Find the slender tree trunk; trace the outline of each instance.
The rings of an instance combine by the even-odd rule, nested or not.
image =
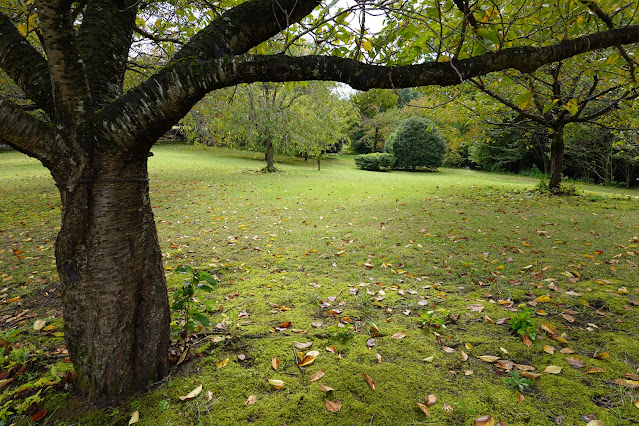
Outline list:
[[[553,128],[553,135],[550,152],[551,159],[550,160],[550,176],[549,189],[553,192],[557,192],[559,189],[562,177],[562,163],[564,151],[564,125],[559,125]]]
[[[320,163],[321,159],[319,155],[318,155],[317,159],[317,163],[318,171],[320,171]]]
[[[75,368],[79,387],[90,397],[97,397],[108,402],[129,396],[138,391],[144,391],[148,385],[163,378],[168,373],[168,353],[170,316],[166,284],[159,245],[150,201],[146,158],[127,159],[115,154],[95,154],[92,163],[83,170],[79,179],[58,183],[62,201],[62,226],[56,242],[56,260],[63,287],[64,325],[66,343]]]
[[[271,140],[269,139],[267,142],[266,153],[265,155],[266,167],[263,168],[262,171],[267,172],[276,172],[277,170],[274,165],[274,148]]]

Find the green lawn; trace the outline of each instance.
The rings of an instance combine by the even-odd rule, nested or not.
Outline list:
[[[321,172],[299,159],[280,159],[281,174],[261,174],[263,154],[172,146],[156,146],[150,165],[152,198],[170,289],[180,285],[183,277],[172,270],[185,263],[219,276],[220,286],[200,300],[212,299],[218,310],[209,316],[213,325],[195,337],[194,357],[172,371],[170,379],[122,406],[86,412],[82,401],[58,384],[42,386],[48,424],[126,424],[133,410],[140,411],[140,425],[241,425],[352,425],[470,424],[486,414],[509,425],[587,424],[583,416],[595,416],[606,425],[630,425],[639,422],[638,370],[639,366],[639,192],[584,185],[581,197],[556,198],[529,194],[537,179],[450,169],[432,173],[366,172],[356,169],[351,155],[323,161]],[[20,405],[33,391],[15,395],[17,387],[45,376],[64,375],[71,365],[64,363],[61,316],[52,246],[59,221],[59,200],[50,175],[34,161],[14,152],[0,152],[0,263],[2,331],[14,354],[21,349],[31,368],[2,387],[4,401]],[[523,310],[528,305],[537,338],[529,348],[510,328],[507,318]],[[296,367],[293,342],[310,342],[319,355],[308,367]],[[535,377],[519,403],[518,392],[508,387],[509,367]],[[424,403],[430,393],[438,398],[427,417],[415,403]],[[179,399],[201,384],[203,392],[186,403]],[[340,413],[327,412],[326,400],[342,402]],[[33,324],[43,318],[54,328],[34,331]],[[285,387],[276,390],[267,379],[283,380]],[[25,415],[12,418],[22,425],[31,422]],[[558,375],[545,371],[548,366],[562,367]],[[325,376],[313,382],[310,375],[322,370]],[[276,372],[271,363],[275,357],[281,362]],[[276,327],[288,321],[291,325],[277,332]],[[373,391],[364,374],[376,383]],[[335,389],[323,393],[320,384]],[[257,402],[245,404],[252,394]]]

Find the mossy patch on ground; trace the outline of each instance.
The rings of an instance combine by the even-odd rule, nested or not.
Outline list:
[[[551,197],[528,194],[536,180],[447,168],[435,173],[392,172],[381,175],[356,169],[350,155],[325,160],[321,173],[299,159],[284,159],[277,174],[254,173],[262,166],[251,153],[160,145],[150,160],[153,204],[170,290],[184,279],[173,270],[182,263],[218,276],[220,284],[213,292],[199,295],[219,308],[209,317],[213,325],[194,336],[193,358],[174,369],[166,381],[150,386],[150,391],[121,406],[90,410],[61,384],[50,385],[43,394],[50,424],[126,424],[132,411],[139,410],[141,424],[267,425],[420,424],[471,424],[485,414],[511,425],[581,424],[591,414],[608,425],[634,424],[639,417],[637,390],[629,388],[639,369],[639,308],[637,279],[639,258],[639,192],[586,187],[580,197]],[[6,332],[20,331],[12,345],[29,344],[42,349],[38,363],[65,365],[62,337],[52,334],[62,328],[53,250],[59,219],[58,197],[49,175],[36,163],[17,153],[1,152],[0,157],[0,274],[3,281],[1,312]],[[529,348],[509,327],[508,320],[522,305],[532,309],[537,338]],[[517,392],[507,387],[507,359],[524,371],[538,375],[520,403]],[[320,354],[308,367],[295,366],[296,358],[313,349]],[[417,406],[429,393],[438,396],[428,418]],[[445,324],[419,322],[420,312],[430,312]],[[203,393],[189,402],[178,398],[203,384]],[[56,329],[34,331],[35,321],[44,318]],[[326,410],[326,400],[342,402],[340,413]],[[284,380],[284,388],[276,390],[267,379]],[[313,342],[309,349],[294,349],[294,342]],[[549,366],[562,367],[559,375],[543,372]],[[500,358],[503,363],[482,361],[484,354]],[[26,425],[30,420],[24,415],[11,418]],[[310,381],[312,373],[324,371],[322,379]],[[572,367],[572,357],[582,361],[583,367]],[[276,372],[271,363],[276,356],[281,362]],[[365,374],[375,382],[375,391],[368,385]],[[322,393],[321,384],[335,389]],[[228,363],[219,369],[218,362],[228,358]],[[245,404],[252,394],[258,402]]]

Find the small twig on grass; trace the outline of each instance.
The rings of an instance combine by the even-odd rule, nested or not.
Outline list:
[[[304,372],[303,368],[298,365],[299,363],[299,361],[297,355],[296,349],[294,345],[292,345],[293,353],[294,353],[295,365],[298,366],[298,367],[302,373]]]

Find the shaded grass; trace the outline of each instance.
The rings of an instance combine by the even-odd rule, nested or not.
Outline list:
[[[224,150],[210,151],[182,146],[159,146],[150,160],[152,198],[170,289],[182,281],[171,269],[185,263],[218,275],[221,285],[211,296],[221,308],[210,320],[227,326],[202,333],[198,349],[203,355],[173,372],[169,380],[124,406],[79,415],[81,403],[52,389],[47,395],[50,412],[61,402],[71,408],[58,410],[50,420],[84,424],[126,423],[129,413],[139,408],[142,424],[421,424],[469,424],[486,413],[509,424],[546,425],[565,415],[564,424],[580,424],[582,415],[596,414],[606,424],[631,424],[637,419],[636,393],[614,383],[639,367],[637,280],[638,192],[583,186],[586,196],[561,198],[529,195],[525,190],[537,184],[537,179],[449,169],[431,173],[357,171],[349,155],[323,161],[321,173],[300,159],[288,158],[277,166],[284,171],[271,176],[254,172],[262,167],[261,154]],[[4,281],[4,299],[21,295],[22,301],[3,305],[2,315],[30,308],[42,315],[59,315],[59,306],[49,290],[56,283],[52,247],[59,215],[56,190],[44,169],[17,153],[0,153],[0,272]],[[547,322],[566,335],[565,345],[540,332],[538,340],[529,349],[497,319],[509,317],[519,304],[535,305],[535,297],[548,295],[551,301],[536,303],[533,321],[538,329]],[[540,375],[521,404],[505,382],[506,372],[476,358],[488,354],[535,367]],[[294,363],[293,341],[312,341],[321,356],[302,372]],[[354,321],[354,336],[339,341],[326,330],[346,316]],[[448,320],[446,328],[422,327],[416,317],[427,309]],[[413,404],[432,392],[439,397],[428,418]],[[25,331],[19,339],[40,339],[50,350],[61,345],[60,339]],[[214,396],[183,402],[178,399],[200,384]],[[329,413],[324,407],[325,399],[342,401],[341,413]],[[580,357],[586,367],[575,369],[565,361],[566,356]],[[380,329],[373,348],[367,347],[372,323]],[[267,383],[268,378],[285,380],[286,387],[277,391]],[[558,376],[542,372],[548,364],[564,367]],[[309,376],[319,369],[327,373],[317,382],[309,382]],[[286,331],[271,331],[286,320],[293,324]],[[376,390],[371,390],[362,374],[369,374],[376,383]],[[319,382],[334,388],[327,396],[319,390]],[[270,360],[279,356],[281,368],[274,372]],[[259,400],[253,405],[243,405],[251,393]],[[485,306],[480,313],[467,308],[471,303]],[[605,361],[592,358],[603,351],[611,354]],[[553,356],[543,351],[544,344],[557,348]],[[231,362],[221,369],[215,364],[228,356]],[[590,367],[601,367],[604,373],[585,374]],[[576,354],[559,354],[561,347],[570,347]],[[407,336],[401,341],[391,337],[402,330]],[[340,357],[323,349],[334,344]],[[211,336],[229,336],[224,341],[212,342]],[[454,409],[449,414],[441,408],[444,402]],[[326,315],[330,309],[342,310],[337,316]],[[30,328],[33,320],[13,326]],[[249,319],[237,317],[245,309]],[[470,356],[462,362],[462,350]]]

